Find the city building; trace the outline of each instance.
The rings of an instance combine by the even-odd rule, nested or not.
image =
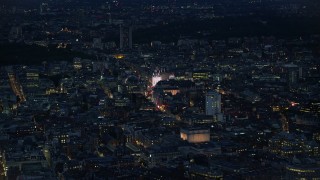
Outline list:
[[[180,136],[182,140],[185,140],[189,142],[190,143],[200,143],[209,142],[210,140],[210,129],[202,128],[181,128],[180,131]]]

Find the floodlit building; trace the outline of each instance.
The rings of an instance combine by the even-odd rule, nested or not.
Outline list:
[[[180,130],[180,135],[181,139],[188,141],[190,143],[198,143],[209,142],[210,140],[210,129],[194,128],[190,128],[184,129],[184,128]]]

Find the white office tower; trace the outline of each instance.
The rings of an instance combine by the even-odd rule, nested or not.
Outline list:
[[[221,112],[221,96],[218,92],[214,91],[208,91],[206,95],[206,115],[214,116],[213,117],[214,121],[223,122],[223,114]]]

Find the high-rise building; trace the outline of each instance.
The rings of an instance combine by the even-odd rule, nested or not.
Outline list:
[[[120,27],[120,41],[119,39],[120,43],[120,46],[119,44],[121,50],[122,48],[123,50],[124,39],[123,35],[124,37],[123,28],[121,24]]]
[[[129,44],[128,42],[129,46],[129,49],[132,49],[132,26],[129,27],[129,33],[128,31],[129,35]]]
[[[25,79],[26,83],[25,81],[27,87],[30,88],[35,88],[39,87],[39,70],[37,69],[28,69],[26,73]]]
[[[217,92],[213,91],[209,91],[206,95],[206,115],[214,115],[220,113],[221,113],[221,95]]]
[[[126,27],[122,25],[120,25],[120,49],[132,49],[132,28],[131,26],[127,27]]]
[[[41,3],[40,6],[40,14],[42,15],[48,13],[48,10],[49,8],[47,3]]]
[[[206,115],[213,116],[214,121],[222,122],[223,120],[223,114],[221,112],[221,94],[215,91],[208,91],[206,95],[206,100],[205,105]]]
[[[289,84],[296,84],[297,83],[298,77],[299,75],[297,71],[295,70],[290,69],[288,73],[288,76]]]
[[[111,13],[107,13],[108,15],[108,23],[111,24],[112,24],[112,18]]]

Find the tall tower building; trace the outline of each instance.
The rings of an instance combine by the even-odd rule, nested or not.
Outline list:
[[[124,39],[123,28],[121,24],[120,26],[120,49],[123,49]]]
[[[111,24],[112,24],[112,18],[111,13],[107,13],[108,15],[108,23]]]
[[[48,4],[46,3],[41,3],[40,6],[40,15],[42,15],[46,13],[48,13]]]
[[[218,113],[221,113],[221,95],[217,92],[213,91],[209,91],[206,95],[206,115],[214,115]]]
[[[213,117],[214,121],[217,121],[222,122],[223,120],[223,114],[221,112],[221,94],[215,91],[208,91],[206,95],[206,100],[205,105],[206,115],[214,116]]]
[[[130,26],[129,29],[129,49],[132,49],[132,26]]]
[[[122,25],[120,25],[120,49],[132,49],[132,26],[127,27]]]

